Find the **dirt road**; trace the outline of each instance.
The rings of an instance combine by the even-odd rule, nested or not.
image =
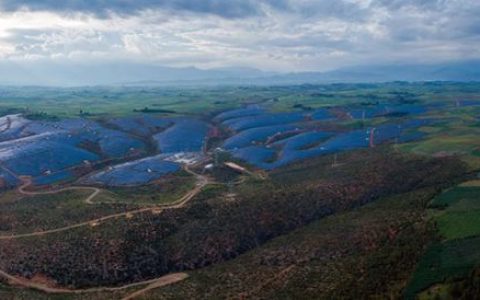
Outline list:
[[[23,182],[23,183],[17,190],[20,194],[29,196],[44,195],[50,195],[68,191],[81,190],[87,190],[92,191],[92,194],[85,199],[85,203],[89,204],[93,204],[92,200],[101,192],[101,189],[94,187],[84,187],[78,186],[68,187],[56,190],[48,191],[30,191],[24,190],[28,187],[32,185],[32,181],[30,177],[20,177],[20,178]]]
[[[213,183],[209,181],[208,177],[194,172],[187,167],[184,167],[185,171],[195,176],[197,181],[194,188],[186,193],[186,194],[173,203],[156,205],[134,210],[113,214],[83,222],[59,228],[48,230],[22,234],[17,234],[0,236],[0,240],[8,240],[38,236],[61,232],[85,226],[97,225],[102,222],[113,219],[130,216],[149,211],[153,211],[182,208],[192,199],[207,185]],[[53,194],[73,189],[87,188],[95,191],[84,201],[88,203],[100,192],[100,190],[92,187],[72,187],[54,191],[38,192],[28,192],[23,189],[32,183],[26,182],[19,188],[19,192],[28,195],[49,194]]]
[[[124,300],[131,300],[140,296],[151,290],[172,284],[183,280],[187,278],[188,278],[188,274],[184,273],[175,273],[173,274],[167,275],[160,278],[154,282],[150,284],[144,288],[130,294],[123,298],[121,299]]]
[[[178,282],[188,278],[188,274],[184,273],[175,273],[167,275],[154,279],[125,285],[118,287],[103,287],[84,289],[72,289],[52,287],[45,284],[18,277],[11,275],[4,271],[0,270],[0,276],[7,280],[10,284],[38,290],[47,293],[68,293],[72,294],[117,291],[143,285],[147,285],[146,287],[128,295],[123,300],[129,300],[139,296],[150,290]],[[186,193],[186,194],[173,203],[153,206],[126,212],[110,215],[84,222],[60,228],[37,232],[5,236],[0,236],[0,240],[7,240],[37,236],[41,236],[53,233],[65,231],[76,228],[99,223],[111,219],[122,217],[130,216],[134,214],[161,209],[177,209],[183,207],[200,192],[206,185],[215,183],[210,181],[208,177],[196,173],[185,167],[185,171],[195,176],[197,181],[194,188]],[[53,191],[38,192],[26,191],[25,188],[31,185],[31,181],[23,177],[24,183],[18,190],[21,194],[28,195],[43,195],[54,194],[70,190],[88,189],[94,192],[84,201],[92,205],[92,199],[100,193],[100,189],[92,187],[69,187]]]
[[[91,293],[106,292],[113,292],[133,288],[138,286],[147,285],[146,287],[129,295],[125,299],[131,299],[149,290],[178,282],[188,278],[188,274],[184,273],[173,273],[157,278],[116,287],[104,287],[81,289],[75,289],[59,288],[48,286],[48,285],[32,281],[27,279],[14,276],[0,270],[0,276],[7,280],[9,284],[37,290],[51,294],[66,294],[64,293],[73,294]]]

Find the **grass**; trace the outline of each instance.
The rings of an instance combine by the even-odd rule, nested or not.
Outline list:
[[[0,97],[2,105],[0,109],[5,111],[14,108],[22,109],[28,112],[37,113],[44,113],[61,117],[77,117],[81,115],[100,116],[119,116],[133,114],[135,109],[140,110],[146,108],[158,110],[171,110],[182,114],[231,108],[235,106],[235,101],[228,101],[223,104],[215,104],[224,90],[210,91],[206,89],[199,89],[185,88],[181,89],[163,88],[153,88],[103,87],[81,88],[41,88],[32,87],[19,89],[10,88]],[[238,100],[237,95],[232,95],[229,100]]]
[[[109,196],[115,203],[119,203],[141,205],[153,205],[166,204],[174,202],[180,198],[195,186],[195,179],[190,174],[183,172],[177,172],[176,176],[167,176],[152,184],[133,188],[129,187],[121,188],[109,188],[110,195]]]
[[[439,284],[434,286],[433,286],[425,291],[420,293],[417,297],[418,297],[418,300],[450,300],[449,293],[450,285],[448,284]]]
[[[413,299],[417,293],[421,293],[421,299],[432,299],[437,294],[442,297],[442,284],[448,281],[459,280],[468,275],[474,267],[480,264],[480,187],[470,181],[445,191],[433,199],[429,206],[431,219],[437,226],[439,234],[443,240],[437,242],[430,246],[414,273],[406,291],[407,298]],[[435,284],[440,284],[440,292],[432,288],[425,290]]]
[[[443,193],[437,197],[431,202],[430,207],[433,208],[432,213],[433,219],[437,224],[440,235],[447,240],[452,240],[475,236],[480,234],[480,187],[473,187],[457,186]]]
[[[480,235],[480,210],[473,211],[453,212],[448,212],[441,215],[435,218],[441,236],[448,240],[460,239],[472,236]]]
[[[419,131],[428,134],[427,138],[417,141],[399,145],[398,149],[407,152],[412,152],[421,155],[434,156],[458,156],[464,161],[468,163],[471,169],[475,170],[480,168],[480,158],[478,155],[478,149],[480,149],[480,142],[478,138],[480,134],[480,128],[476,119],[478,113],[477,108],[470,107],[466,107],[461,109],[449,108],[442,110],[435,110],[428,113],[428,117],[435,121],[435,123],[424,127],[419,128]]]
[[[427,154],[431,155],[439,152],[440,151],[451,153],[471,153],[480,146],[480,140],[478,140],[478,135],[468,135],[456,136],[446,135],[443,135],[433,138],[417,143],[417,145],[410,149],[417,154]]]
[[[26,112],[34,114],[43,114],[60,117],[70,117],[89,116],[93,117],[108,116],[119,116],[133,114],[134,109],[141,110],[145,108],[152,110],[170,110],[182,114],[207,114],[240,107],[244,104],[251,103],[261,103],[273,111],[291,111],[294,105],[300,104],[306,107],[316,108],[357,103],[395,102],[407,100],[423,101],[427,103],[435,101],[448,103],[454,105],[455,99],[475,99],[480,87],[477,83],[444,83],[437,85],[433,84],[415,83],[408,84],[400,83],[387,83],[383,84],[367,84],[310,85],[265,87],[261,86],[228,86],[206,87],[92,87],[64,88],[18,87],[3,87],[0,97],[0,112]],[[475,113],[475,109],[466,107],[451,110],[451,115],[465,115]]]
[[[405,295],[407,299],[413,299],[415,295],[435,284],[444,282],[447,280],[454,280],[466,277],[472,269],[480,263],[480,236],[471,238],[456,240],[451,240],[444,242],[438,242],[430,246],[428,250],[420,261],[406,290]]]
[[[433,200],[430,204],[430,208],[440,208],[449,206],[454,204],[454,203],[463,199],[477,199],[480,194],[480,189],[476,187],[455,187],[448,190],[441,194]]]

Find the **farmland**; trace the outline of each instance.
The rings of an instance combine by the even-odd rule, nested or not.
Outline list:
[[[0,269],[3,273],[0,296],[19,298],[49,298],[48,289],[57,289],[59,299],[118,299],[136,291],[146,299],[230,298],[234,297],[282,299],[303,298],[409,298],[434,296],[433,288],[448,296],[455,284],[472,285],[479,262],[480,214],[478,175],[480,171],[480,85],[475,83],[395,83],[375,84],[347,84],[257,87],[158,87],[24,88],[4,87],[0,95]],[[181,278],[174,284],[141,290],[156,281],[169,280],[170,273]],[[8,275],[20,280],[12,285]]]
[[[462,185],[454,187],[434,198],[430,204],[431,209],[430,213],[438,228],[438,232],[441,237],[441,240],[431,245],[420,262],[414,275],[408,291],[412,293],[415,291],[421,290],[436,284],[443,284],[448,279],[452,281],[468,277],[478,264],[479,260],[478,256],[480,244],[478,238],[480,232],[478,222],[480,214],[479,206],[480,188],[467,182]],[[452,287],[448,287],[447,291],[440,291],[441,294],[448,294]],[[434,297],[436,293],[432,292],[429,297]]]

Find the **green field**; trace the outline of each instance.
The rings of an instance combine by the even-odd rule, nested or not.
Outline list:
[[[364,103],[363,104],[404,100],[428,103],[437,102],[453,105],[457,99],[468,100],[477,99],[480,83],[399,83],[366,84],[311,85],[295,86],[250,86],[186,87],[177,88],[173,87],[90,87],[78,88],[4,87],[0,96],[0,110],[5,113],[24,112],[35,114],[43,113],[59,117],[107,117],[133,114],[135,110],[139,111],[147,108],[153,112],[160,110],[174,111],[179,114],[207,114],[239,107],[245,104],[262,104],[274,111],[290,111],[300,103],[304,109]],[[478,109],[469,107],[450,110],[443,116],[457,118],[464,115],[463,120],[472,120],[468,115]]]
[[[480,237],[474,237],[465,239],[447,241],[442,243],[435,243],[430,247],[421,260],[405,293],[407,298],[411,299],[417,293],[437,283],[442,283],[448,280],[452,281],[464,278],[480,263]]]
[[[430,205],[431,209],[429,213],[431,220],[436,224],[441,240],[431,245],[418,265],[406,292],[408,297],[412,299],[415,294],[436,284],[442,284],[465,278],[476,266],[480,265],[480,187],[468,183],[447,190],[433,199]],[[426,300],[430,296],[445,293],[444,288],[439,287],[430,290],[422,295]]]
[[[480,234],[480,210],[475,211],[446,212],[434,218],[438,226],[440,235],[448,240],[459,239],[467,237],[474,236]],[[478,202],[476,205],[478,210]]]
[[[433,219],[437,224],[441,236],[448,240],[460,239],[466,237],[475,236],[480,234],[480,187],[456,187],[442,194],[433,200],[430,207],[436,207],[442,209],[439,211],[438,209],[433,211]]]

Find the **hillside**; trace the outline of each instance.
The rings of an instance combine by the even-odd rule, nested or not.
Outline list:
[[[476,290],[478,255],[478,175],[480,168],[479,86],[475,83],[396,83],[348,84],[257,87],[169,89],[151,88],[9,88],[2,91],[5,101],[0,119],[0,296],[15,299],[206,299],[244,298],[251,299],[315,299],[388,298],[423,299],[467,297]],[[90,112],[77,109],[95,103]]]

